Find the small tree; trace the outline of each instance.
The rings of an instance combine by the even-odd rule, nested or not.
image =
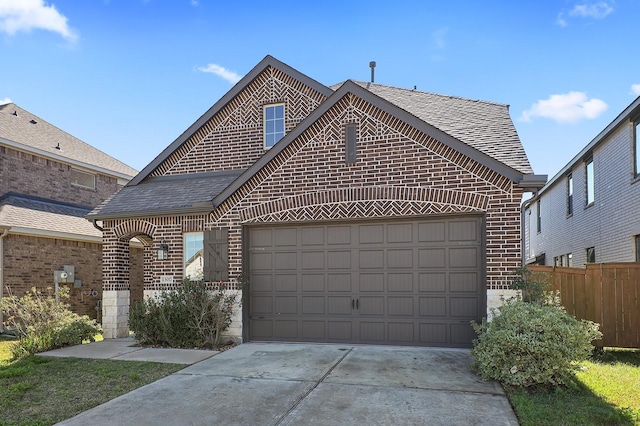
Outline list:
[[[94,341],[95,335],[101,333],[102,329],[96,322],[85,315],[81,316],[71,311],[69,305],[62,302],[56,302],[54,297],[51,293],[45,294],[34,287],[21,298],[11,295],[0,300],[0,308],[7,317],[5,321],[7,328],[13,331],[19,340],[12,348],[13,358],[19,358],[23,356],[66,346],[80,344],[85,340]],[[69,289],[65,287],[60,287],[59,296],[61,300],[69,299]]]

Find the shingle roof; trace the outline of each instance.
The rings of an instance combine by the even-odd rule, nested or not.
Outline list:
[[[102,239],[102,233],[84,218],[91,209],[87,207],[77,206],[14,193],[8,193],[0,198],[0,227],[14,227],[36,231],[50,232],[79,235]]]
[[[186,213],[190,211],[212,211],[211,200],[242,174],[243,170],[237,171],[214,172],[190,174],[184,175],[149,177],[139,184],[126,186],[91,212],[89,216],[97,216],[104,217],[123,214],[129,216],[139,214],[151,215],[169,211],[182,211]]]
[[[392,103],[398,107],[466,144],[514,169],[526,174],[533,173],[527,157],[509,113],[508,105],[468,99],[394,87],[370,83],[354,82],[372,93]],[[342,85],[331,86],[335,89]]]
[[[16,143],[39,150],[57,157],[62,157],[92,166],[114,172],[130,178],[137,174],[136,170],[60,129],[12,103],[0,105],[0,139]]]

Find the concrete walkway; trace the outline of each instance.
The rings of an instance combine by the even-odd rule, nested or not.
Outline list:
[[[145,361],[182,364],[190,365],[205,360],[220,352],[207,350],[176,349],[170,348],[144,348],[136,345],[135,339],[130,337],[115,339],[107,339],[99,342],[67,347],[40,353],[37,355],[53,357],[69,357],[103,359]]]
[[[245,343],[185,368],[180,371],[64,421],[60,425],[159,425],[395,425],[517,425],[518,421],[501,387],[493,382],[484,382],[468,369],[472,359],[468,350],[343,345],[254,343]]]

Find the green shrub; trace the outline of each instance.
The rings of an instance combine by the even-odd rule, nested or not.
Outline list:
[[[15,333],[19,340],[12,348],[12,356],[16,358],[61,347],[80,344],[85,340],[94,341],[95,335],[102,332],[101,328],[95,321],[86,316],[81,316],[69,310],[69,305],[61,302],[56,303],[55,298],[52,294],[45,294],[33,288],[20,298],[11,295],[0,300],[0,308],[7,317],[5,322],[8,328]],[[62,286],[59,292],[60,299],[69,298],[68,288]]]
[[[236,295],[227,294],[223,286],[214,291],[207,289],[205,283],[198,281],[190,281],[186,279],[180,288],[162,293],[157,298],[150,298],[139,302],[130,309],[129,322],[130,329],[135,332],[136,340],[145,345],[157,345],[187,348],[216,348],[220,346],[223,332],[227,330],[231,323],[234,305],[237,299]]]
[[[474,342],[472,353],[474,357],[474,367],[485,380],[492,379],[507,385],[530,388],[555,387],[568,384],[580,362],[586,360],[591,354],[593,349],[591,342],[601,337],[598,324],[586,320],[579,321],[568,314],[560,304],[558,298],[547,294],[547,298],[535,303],[527,302],[518,297],[506,300],[495,314],[491,322],[485,320],[480,324],[472,324],[479,337]]]

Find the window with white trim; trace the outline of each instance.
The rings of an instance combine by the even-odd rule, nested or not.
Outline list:
[[[587,263],[595,263],[596,261],[595,247],[591,247],[586,249],[586,259]]]
[[[264,105],[264,148],[268,149],[274,146],[285,134],[285,105],[283,104]]]
[[[633,152],[634,158],[634,176],[636,177],[640,176],[640,119],[634,123],[634,154]]]
[[[571,173],[567,177],[567,216],[569,216],[573,214],[573,178]]]
[[[193,280],[202,280],[203,278],[204,265],[203,252],[203,232],[196,232],[194,233],[184,233],[184,277]]]
[[[96,178],[95,174],[90,173],[76,169],[70,169],[71,177],[71,183],[72,185],[90,189],[96,189]]]

